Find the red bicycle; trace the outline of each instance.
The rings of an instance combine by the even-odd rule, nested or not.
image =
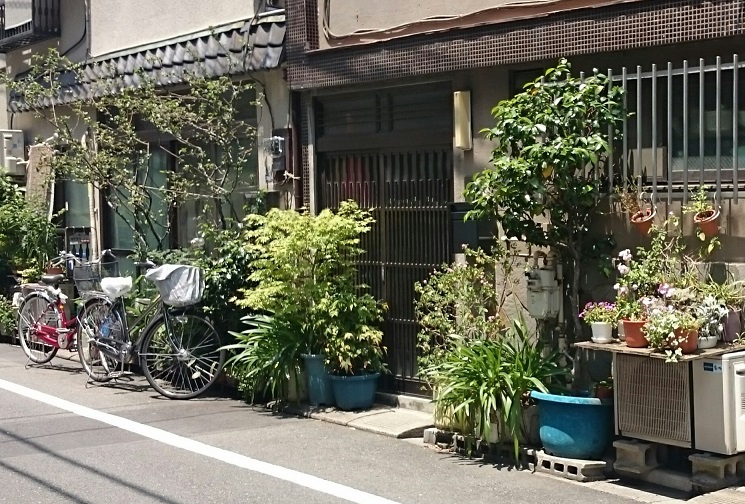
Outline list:
[[[34,289],[23,299],[19,308],[18,331],[21,347],[30,361],[37,364],[43,364],[52,360],[60,349],[67,349],[74,346],[78,322],[78,317],[68,319],[65,312],[65,304],[69,298],[59,289],[59,284],[66,278],[65,274],[46,274],[41,276],[41,283],[24,286]],[[71,253],[61,252],[58,258],[52,261],[52,266],[67,265],[68,275],[78,269],[89,272],[98,270],[98,278],[90,278],[91,282],[100,281],[101,259],[85,263]],[[110,303],[104,295],[86,291],[86,306],[95,303]],[[101,256],[112,255],[109,251],[105,251]]]

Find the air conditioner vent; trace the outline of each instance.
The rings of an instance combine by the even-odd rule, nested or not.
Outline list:
[[[632,435],[658,442],[690,447],[692,440],[690,416],[691,399],[690,394],[690,381],[687,364],[681,363],[675,364],[644,356],[633,356],[618,354],[617,361],[619,379],[616,384],[618,396],[618,428],[622,435]]]

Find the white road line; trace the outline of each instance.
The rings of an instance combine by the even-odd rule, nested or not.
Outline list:
[[[246,469],[292,483],[357,504],[400,504],[394,501],[311,475],[258,460],[196,441],[173,433],[80,405],[4,380],[0,379],[0,388],[13,393],[29,398],[83,417],[89,418],[153,440]]]

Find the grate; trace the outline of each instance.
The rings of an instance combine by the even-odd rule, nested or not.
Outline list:
[[[618,396],[617,407],[619,429],[622,435],[633,437],[637,436],[653,441],[677,445],[690,446],[692,441],[690,382],[687,363],[665,363],[664,360],[640,356],[618,355],[616,384]]]

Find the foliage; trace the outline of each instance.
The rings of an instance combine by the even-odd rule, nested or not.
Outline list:
[[[596,323],[607,323],[615,326],[618,317],[615,304],[606,302],[591,302],[586,304],[583,311],[579,315],[579,317],[589,324]]]
[[[18,313],[18,309],[13,304],[11,300],[4,296],[0,296],[0,325],[4,330],[4,334],[9,335],[15,334],[16,330],[16,318]]]
[[[698,329],[700,323],[692,313],[677,308],[670,304],[658,303],[651,308],[647,323],[642,328],[651,348],[664,351],[668,354],[667,362],[675,362],[682,355],[679,345],[686,341],[687,331]]]
[[[376,327],[382,319],[382,308],[370,294],[358,294],[352,289],[340,290],[333,295],[324,299],[318,309],[328,311],[329,322],[325,332],[323,352],[327,369],[333,374],[350,375],[379,372],[386,370],[383,360],[386,349],[382,344],[383,332]]]
[[[489,438],[493,422],[506,428],[505,434],[512,440],[517,460],[519,449],[519,440],[523,429],[522,412],[528,400],[528,393],[532,390],[547,392],[550,388],[562,385],[567,371],[559,366],[559,354],[548,349],[542,342],[533,340],[523,320],[519,318],[496,339],[472,339],[460,338],[452,350],[444,356],[442,361],[423,370],[422,374],[438,391],[435,398],[437,414],[441,416],[450,414],[459,419],[469,437],[473,433],[485,440]]]
[[[336,212],[327,209],[314,216],[307,212],[284,211],[273,209],[266,216],[252,215],[246,218],[249,230],[245,232],[251,253],[256,257],[249,279],[256,287],[241,289],[235,300],[238,306],[257,312],[270,312],[291,326],[304,339],[303,353],[317,354],[323,351],[328,337],[335,334],[343,334],[358,327],[341,321],[339,301],[365,287],[356,284],[356,261],[363,252],[360,246],[360,236],[368,232],[373,221],[369,213],[360,209],[354,202],[344,202]],[[364,304],[364,296],[360,294],[359,303]]]
[[[618,128],[625,114],[622,105],[622,88],[612,85],[608,77],[597,72],[583,79],[572,74],[570,64],[563,58],[541,78],[527,85],[522,93],[500,103],[491,111],[497,125],[485,131],[487,138],[496,142],[491,159],[492,167],[476,175],[465,191],[466,200],[474,206],[468,217],[494,217],[508,237],[516,237],[536,246],[556,247],[573,273],[569,289],[576,335],[580,333],[579,308],[579,290],[582,247],[596,209],[601,180],[607,179],[610,168],[608,159],[609,143],[620,136]],[[610,129],[613,138],[607,138]]]
[[[244,317],[243,322],[249,327],[240,333],[234,332],[229,333],[235,338],[236,342],[222,348],[236,353],[226,361],[226,368],[230,374],[238,379],[240,390],[252,403],[257,394],[269,395],[277,400],[286,399],[287,385],[292,378],[298,381],[300,371],[299,362],[305,347],[305,342],[299,333],[286,321],[271,315],[255,315]]]
[[[741,280],[729,280],[719,283],[710,278],[707,282],[701,285],[700,289],[703,296],[709,296],[713,297],[730,309],[736,309],[742,307],[745,297],[745,291],[744,287],[745,283]]]
[[[460,339],[494,339],[503,333],[504,323],[499,315],[511,290],[499,285],[500,281],[507,282],[512,272],[515,259],[506,248],[498,244],[488,254],[481,250],[464,249],[466,262],[443,265],[441,269],[432,273],[428,279],[416,284],[415,314],[420,328],[417,338],[420,368],[425,368],[440,361]]]
[[[703,214],[714,211],[714,204],[709,201],[707,187],[702,184],[692,196],[689,205],[684,206],[682,210],[684,213]]]
[[[215,77],[199,64],[192,72],[173,70],[172,83],[183,84],[177,89],[160,87],[143,70],[132,76],[138,86],[124,86],[116,79],[100,79],[92,84],[89,94],[71,99],[70,92],[62,83],[89,81],[84,75],[85,63],[73,63],[51,48],[48,53],[33,55],[29,72],[17,79],[9,73],[0,77],[0,83],[6,87],[12,103],[28,110],[51,127],[54,132],[51,142],[55,152],[50,161],[57,177],[91,184],[105,194],[108,205],[132,229],[138,258],[145,258],[147,249],[167,247],[172,212],[186,204],[203,209],[202,215],[226,229],[228,218],[238,218],[235,196],[256,185],[252,147],[255,134],[251,119],[240,112],[253,105],[254,93],[251,82],[234,80],[230,75]],[[154,144],[147,138],[167,138],[173,141]],[[159,173],[160,167],[177,165],[178,169]],[[159,78],[168,78],[168,69],[162,69]],[[153,134],[149,137],[143,136],[143,130]]]
[[[620,184],[615,187],[614,192],[618,200],[622,210],[632,216],[641,210],[641,205],[640,203],[641,197],[635,194],[631,189],[633,185],[631,184],[627,185],[626,189]]]
[[[719,300],[712,296],[706,296],[695,308],[695,313],[700,323],[699,332],[699,337],[714,337],[719,338],[724,330],[723,319],[728,315],[729,311],[727,307]]]
[[[23,194],[7,176],[0,176],[0,261],[4,262],[18,272],[23,271],[24,276],[37,279],[55,252],[56,242],[56,230],[43,211],[32,201],[28,201]]]

